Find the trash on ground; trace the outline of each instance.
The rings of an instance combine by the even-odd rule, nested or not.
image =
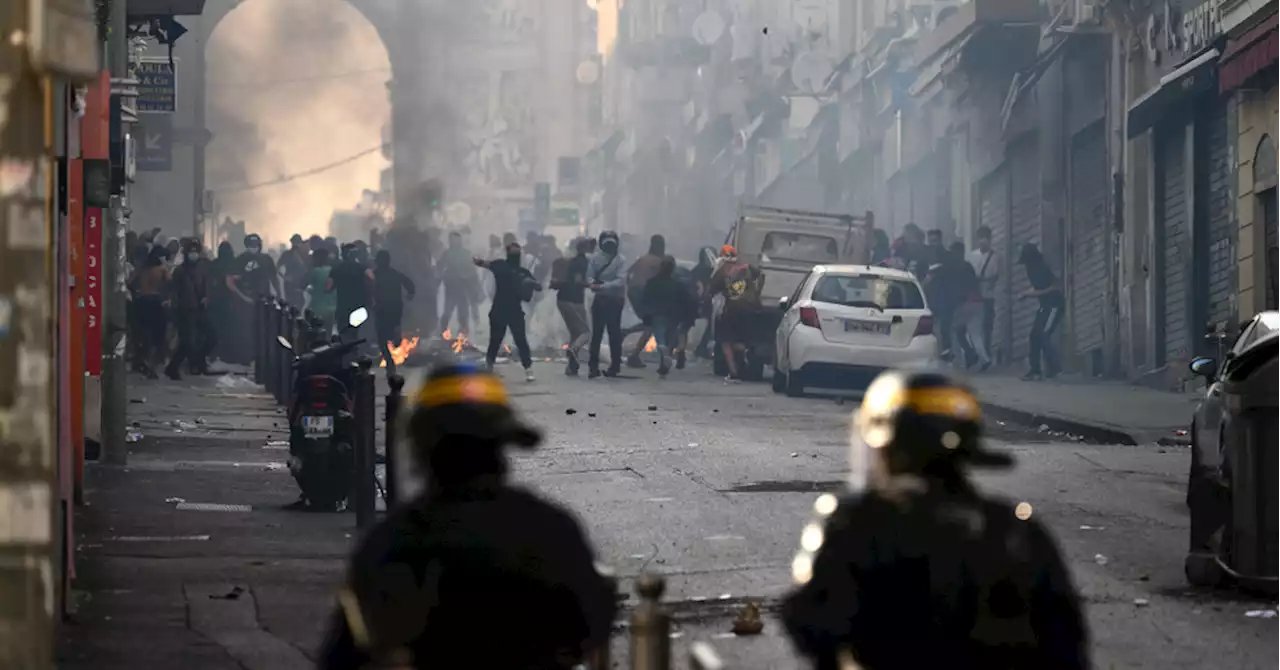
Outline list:
[[[144,436],[142,432],[134,430],[126,432],[126,443],[136,443],[140,441]]]
[[[1099,526],[1082,525],[1078,527],[1081,530],[1094,530],[1098,531],[1105,530],[1105,527]]]
[[[189,422],[184,421],[180,420],[175,420],[170,422],[172,426],[178,429],[177,433],[185,430],[189,430],[193,429],[197,426]]]
[[[1107,565],[1109,559],[1101,553],[1095,554],[1094,559],[1095,563],[1101,566]]]
[[[1277,617],[1277,611],[1274,609],[1270,609],[1266,610],[1251,610],[1246,612],[1246,617],[1253,618],[1264,618],[1268,619]]]
[[[142,398],[132,398],[128,401],[132,404],[146,404],[146,398],[144,397]]]
[[[1174,431],[1175,436],[1184,437],[1188,435],[1188,430],[1184,429],[1178,429]]]
[[[186,502],[185,499],[178,497],[165,498],[165,502],[170,504],[175,503],[182,503]]]
[[[221,388],[228,389],[255,389],[259,386],[247,377],[235,375],[228,373],[218,378],[216,385]]]
[[[209,599],[237,600],[244,593],[244,589],[242,587],[236,586],[228,592],[222,595],[210,595]]]
[[[650,405],[647,407],[648,411],[657,411],[658,408],[657,405]]]
[[[1048,425],[1046,424],[1040,424],[1038,427],[1038,432],[1044,433],[1049,431],[1050,429]]]
[[[757,635],[761,633],[763,629],[763,623],[758,606],[755,603],[747,602],[733,623],[732,632],[737,635],[744,636]]]
[[[790,455],[791,458],[797,458],[799,454],[797,453],[799,452],[791,452]]]
[[[597,414],[595,413],[588,413],[588,417],[591,418],[596,418]]]
[[[695,448],[699,446],[701,446],[696,442],[692,442],[687,445],[690,448]]]
[[[1142,607],[1149,605],[1149,600],[1142,598],[1134,599],[1133,603],[1135,606]]]
[[[265,447],[284,447],[289,446],[288,441],[282,440],[271,440],[266,442]]]
[[[571,408],[569,408],[565,410],[565,414],[571,416],[576,414],[578,410]]]

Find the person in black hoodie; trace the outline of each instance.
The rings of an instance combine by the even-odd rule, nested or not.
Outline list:
[[[641,299],[650,318],[650,324],[660,358],[658,375],[665,378],[670,368],[673,348],[679,346],[680,326],[696,308],[693,304],[693,298],[687,286],[675,276],[676,262],[674,257],[668,255],[661,258],[657,272],[645,285]]]
[[[1025,268],[1031,288],[1019,294],[1021,299],[1038,298],[1039,306],[1029,337],[1029,372],[1022,378],[1029,381],[1055,377],[1061,372],[1060,360],[1054,341],[1054,334],[1062,319],[1064,308],[1064,300],[1060,282],[1035,244],[1027,243],[1021,248],[1017,263]],[[1040,366],[1043,357],[1044,369]]]
[[[526,334],[526,327],[522,303],[531,301],[535,291],[541,290],[531,272],[521,265],[522,249],[518,243],[513,241],[506,246],[506,258],[494,260],[472,259],[476,265],[490,270],[493,274],[495,290],[489,315],[490,325],[490,339],[486,355],[486,364],[491,370],[508,328],[515,343],[525,372],[526,382],[534,381],[531,353]]]
[[[403,339],[401,329],[405,303],[413,301],[417,289],[411,279],[391,266],[391,253],[384,249],[377,252],[373,272],[375,329],[388,376],[395,375],[396,364],[389,349],[389,343],[399,347]]]

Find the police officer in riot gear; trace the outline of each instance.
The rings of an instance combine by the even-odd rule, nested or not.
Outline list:
[[[596,571],[591,547],[571,513],[507,482],[506,446],[533,449],[540,441],[540,434],[520,421],[510,406],[501,379],[472,365],[456,365],[434,370],[417,395],[407,427],[417,466],[425,471],[426,493],[394,510],[369,532],[355,552],[319,666],[326,670],[380,667],[570,668],[608,640],[616,606],[613,585]]]
[[[869,388],[853,425],[851,491],[841,497],[824,496],[814,505],[819,519],[805,528],[792,572],[799,586],[784,602],[783,620],[796,647],[820,669],[859,668],[870,670],[942,667],[962,669],[1076,669],[1089,667],[1087,633],[1078,597],[1054,542],[1026,503],[1016,504],[980,493],[967,476],[965,467],[1012,467],[1012,457],[986,450],[980,440],[981,408],[971,392],[940,372],[885,372]]]

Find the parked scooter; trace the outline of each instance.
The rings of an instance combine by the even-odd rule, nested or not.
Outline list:
[[[296,353],[292,366],[295,372],[294,391],[288,413],[290,432],[290,452],[289,469],[303,494],[296,506],[317,511],[345,511],[354,480],[354,382],[349,357],[365,340],[338,342],[336,337],[331,342],[317,342],[303,353]],[[347,328],[354,330],[368,319],[367,309],[359,308],[350,314]],[[281,335],[277,337],[278,345],[295,352],[294,345]]]

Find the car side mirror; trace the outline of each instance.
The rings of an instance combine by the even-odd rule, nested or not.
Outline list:
[[[1188,367],[1193,374],[1203,377],[1207,379],[1211,379],[1216,375],[1217,369],[1217,362],[1213,358],[1203,357],[1192,359]]]
[[[367,321],[368,317],[368,312],[366,308],[360,307],[350,313],[348,320],[349,327],[353,328],[357,328]]]
[[[783,312],[787,311],[790,302],[789,297],[785,297],[780,298],[778,306],[779,310]]]
[[[290,341],[286,337],[282,335],[277,335],[277,342],[283,349],[291,351],[293,349]]]

